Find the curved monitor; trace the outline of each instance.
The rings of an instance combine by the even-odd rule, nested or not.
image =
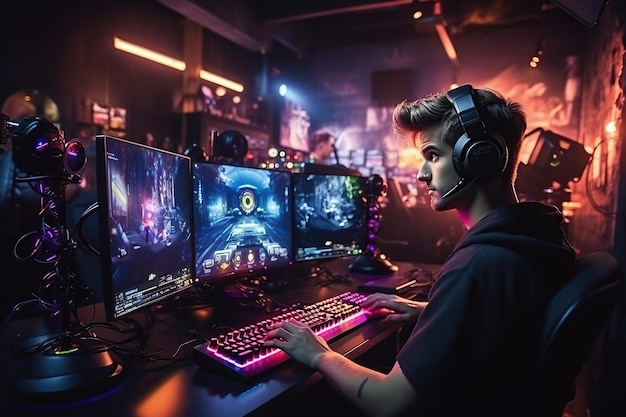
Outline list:
[[[195,249],[196,258],[195,269],[197,278],[203,282],[220,280],[227,277],[252,273],[259,273],[268,269],[282,267],[292,263],[291,203],[291,176],[289,172],[209,162],[193,162],[193,173]]]
[[[366,206],[364,198],[365,177],[346,175],[337,175],[317,173],[293,173],[294,201],[294,229],[293,233],[295,261],[324,260],[362,254],[365,249],[365,214]]]
[[[193,236],[191,212],[191,161],[189,157],[150,147],[130,141],[105,135],[96,135],[99,229],[101,242],[100,247],[105,311],[108,319],[114,320],[171,296],[193,285]]]

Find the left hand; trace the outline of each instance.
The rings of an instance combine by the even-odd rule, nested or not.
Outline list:
[[[264,342],[265,346],[279,348],[296,360],[312,368],[317,369],[317,363],[320,355],[331,350],[325,340],[317,335],[307,326],[297,321],[286,321],[273,325],[274,328],[265,335]]]

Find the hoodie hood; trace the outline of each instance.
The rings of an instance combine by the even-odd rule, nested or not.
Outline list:
[[[511,250],[535,260],[557,261],[566,261],[573,260],[575,253],[571,245],[568,241],[562,226],[564,219],[563,215],[555,206],[539,202],[523,202],[501,207],[483,218],[470,229],[459,241],[451,253],[449,258],[462,249],[470,245],[481,244],[492,246],[497,246]]]

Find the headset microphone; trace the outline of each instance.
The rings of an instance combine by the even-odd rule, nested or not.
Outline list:
[[[465,178],[461,178],[460,181],[455,184],[452,188],[442,195],[441,199],[444,199],[459,190],[468,183]]]
[[[337,165],[340,165],[339,156],[337,150],[337,149],[334,143],[331,144],[332,147],[336,162]]]

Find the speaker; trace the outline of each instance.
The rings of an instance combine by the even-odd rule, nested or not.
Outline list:
[[[487,129],[477,110],[473,97],[473,87],[469,84],[465,84],[447,92],[447,97],[453,105],[461,123],[464,132],[455,143],[453,151],[453,160],[454,168],[461,177],[468,181],[481,182],[487,181],[495,178],[505,170],[508,160],[508,149],[502,136],[497,132]]]

